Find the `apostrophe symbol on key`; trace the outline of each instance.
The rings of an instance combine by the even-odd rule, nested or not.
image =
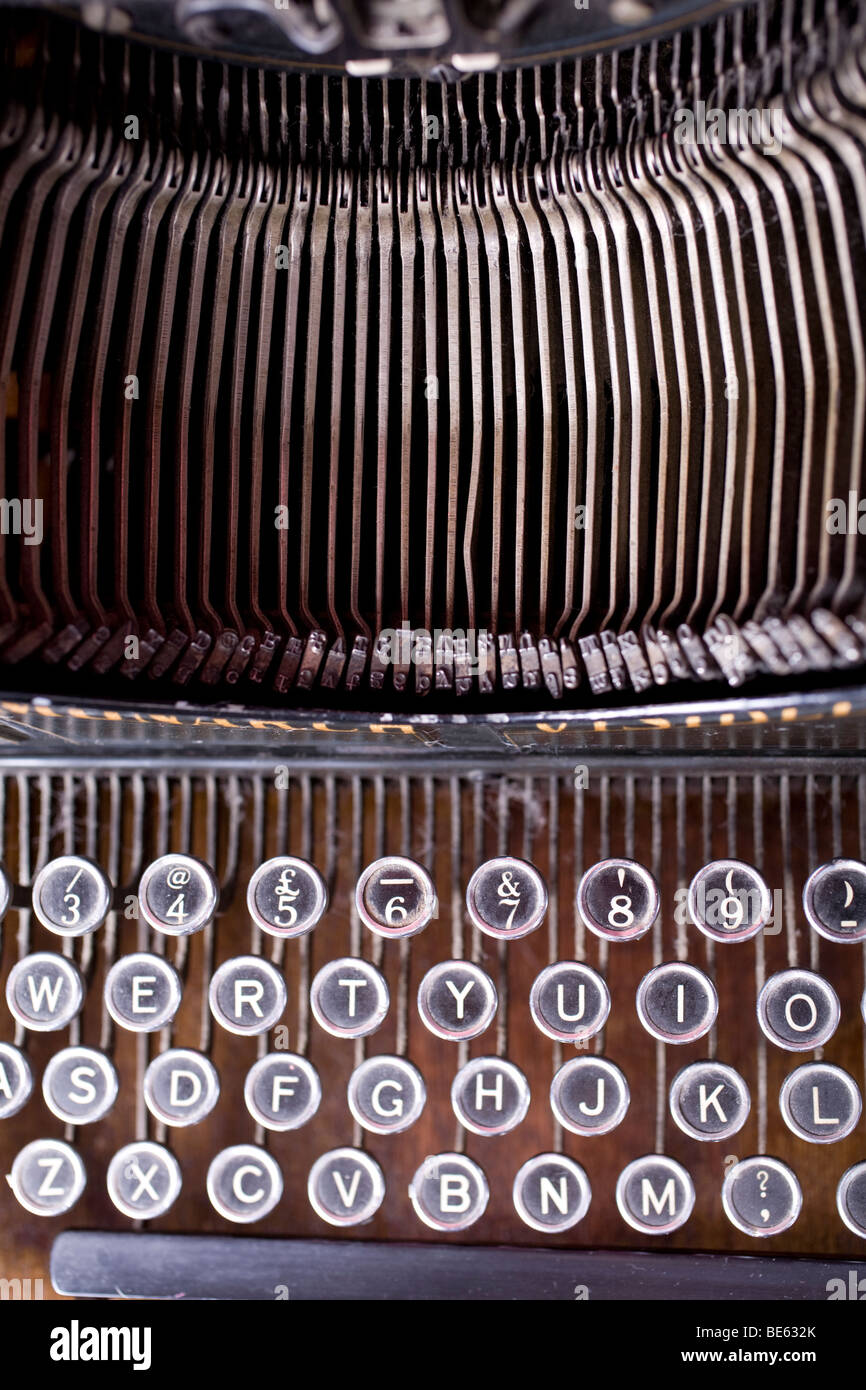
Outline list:
[[[173,889],[183,888],[190,880],[190,871],[182,866],[171,869],[168,873],[166,881],[168,886]]]
[[[632,901],[629,895],[623,893],[613,896],[610,901],[610,909],[607,920],[611,927],[618,930],[626,930],[634,924],[634,915],[631,909]],[[625,877],[625,870],[621,867],[616,871],[620,888],[624,887]]]
[[[759,1191],[762,1199],[766,1199],[766,1191],[769,1174],[764,1170],[759,1170],[756,1175],[759,1185]],[[760,1210],[761,1219],[765,1224],[770,1218],[770,1211],[765,1207]]]

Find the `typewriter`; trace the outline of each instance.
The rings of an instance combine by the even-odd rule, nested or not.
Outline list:
[[[73,0],[0,9],[0,524],[0,1269],[3,1297],[250,1299],[827,1298],[832,1283],[866,1275],[866,476],[866,16],[845,0],[404,0]]]

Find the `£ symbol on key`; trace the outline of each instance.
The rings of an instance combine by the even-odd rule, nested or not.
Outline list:
[[[282,872],[278,881],[276,891],[278,895],[282,897],[297,898],[300,894],[300,890],[291,886],[290,879],[294,879],[296,875],[296,871],[291,868],[285,868]]]

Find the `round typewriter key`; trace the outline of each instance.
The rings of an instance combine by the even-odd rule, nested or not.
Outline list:
[[[207,1191],[211,1204],[220,1215],[235,1223],[250,1223],[261,1219],[274,1209],[283,1194],[283,1181],[281,1171],[274,1158],[263,1149],[254,1145],[242,1144],[223,1149],[211,1162],[207,1176]]]
[[[664,1234],[676,1230],[688,1220],[695,1204],[695,1189],[690,1175],[682,1165],[667,1156],[651,1154],[636,1159],[629,1163],[619,1176],[616,1189],[616,1201],[622,1218],[636,1230],[648,1234]]]
[[[836,992],[826,979],[808,970],[796,968],[777,973],[767,980],[758,996],[757,1013],[761,1029],[770,1040],[787,1051],[809,1051],[826,1043],[835,1032],[840,1019],[840,1004]]]
[[[275,1025],[284,1012],[287,1002],[287,990],[284,978],[274,965],[262,957],[250,955],[232,958],[224,962],[214,973],[209,988],[209,1005],[214,1018],[228,1031],[238,1035],[259,1034],[266,1032]]]
[[[862,1162],[846,1170],[838,1185],[836,1198],[838,1211],[845,1225],[856,1235],[866,1238],[866,1162]]]
[[[866,940],[866,865],[856,860],[839,858],[818,867],[808,878],[803,891],[803,905],[805,914],[812,927],[827,939],[840,942],[854,942]]]
[[[750,1112],[750,1096],[745,1081],[731,1066],[714,1061],[702,1061],[685,1066],[675,1077],[670,1088],[670,1108],[673,1118],[680,1129],[689,1136],[702,1141],[717,1141],[730,1137],[743,1127]]]
[[[587,1056],[570,1059],[555,1073],[550,1090],[550,1104],[556,1118],[565,1128],[574,1133],[589,1136],[607,1133],[620,1124],[627,1112],[630,1100],[629,1088],[625,1076],[617,1066],[604,1057]]]
[[[786,1124],[798,1136],[813,1143],[831,1143],[846,1137],[857,1125],[862,1109],[860,1092],[853,1078],[839,1067],[824,1063],[808,1063],[794,1070],[783,1082],[780,1093],[780,1109]]]
[[[304,1057],[288,1053],[270,1053],[258,1060],[249,1071],[244,1085],[244,1097],[247,1108],[255,1120],[269,1130],[286,1131],[300,1128],[314,1116],[320,1105],[322,1092],[317,1070]]]
[[[542,971],[533,983],[530,995],[530,1010],[536,1026],[548,1037],[562,1041],[576,1043],[594,1036],[604,1026],[610,1011],[610,995],[604,979],[590,967],[578,962],[563,961],[552,964]]]
[[[7,1003],[11,1013],[26,1028],[36,1031],[52,1031],[64,1028],[80,1011],[84,997],[84,986],[80,973],[70,960],[52,952],[39,952],[24,957],[12,967],[7,978],[6,993]]]
[[[348,1084],[348,1104],[353,1117],[366,1130],[381,1134],[396,1133],[407,1129],[419,1118],[426,1102],[426,1088],[422,1075],[414,1065],[399,1056],[383,1056],[368,1057],[353,1073]]]
[[[181,1002],[182,990],[180,978],[174,967],[162,957],[142,952],[121,957],[109,970],[104,987],[105,1003],[109,1013],[118,1025],[130,1031],[149,1032],[160,1029],[173,1019]]]
[[[738,860],[726,859],[712,862],[701,868],[691,881],[688,892],[688,908],[690,919],[706,936],[721,942],[739,942],[753,937],[771,922],[773,911],[773,899],[763,877],[751,866]]]
[[[24,957],[12,966],[7,978],[6,993],[7,1003],[11,1013],[26,1028],[36,1031],[52,1031],[64,1028],[80,1011],[84,997],[84,985],[80,974],[75,965],[64,957],[50,952],[39,952]]]
[[[516,1209],[523,1222],[535,1230],[548,1233],[557,1233],[570,1229],[582,1220],[590,1205],[591,1191],[588,1179],[582,1167],[573,1160],[561,1154],[544,1153],[530,1159],[519,1169],[513,1184],[513,1200]]]
[[[163,856],[150,864],[145,870],[139,885],[139,902],[141,914],[151,927],[167,935],[176,936],[188,935],[201,929],[214,918],[218,904],[218,886],[211,869],[201,861],[185,854],[174,853]]]
[[[343,1227],[365,1223],[371,1219],[381,1205],[385,1194],[385,1183],[382,1170],[376,1161],[362,1150],[346,1147],[325,1153],[314,1163],[308,1178],[308,1198],[313,1208],[320,1217],[331,1225]]]
[[[548,893],[543,878],[531,863],[512,857],[499,857],[487,861],[475,870],[467,886],[466,901],[469,918],[481,932],[498,939],[520,939],[539,927],[547,911]]]
[[[313,980],[310,992],[311,1007],[318,1024],[335,1036],[356,1037],[367,1035],[379,1027],[387,1014],[390,1000],[387,983],[381,973],[370,963],[360,958],[349,957],[332,961],[321,968]]]
[[[174,1155],[161,1145],[146,1141],[138,1141],[125,1146],[114,1155],[107,1170],[107,1188],[113,1204],[125,1215],[134,1219],[150,1220],[165,1213],[173,1204],[180,1192],[182,1184],[180,1165]]]
[[[86,1124],[98,1121],[112,1108],[118,1094],[119,1084],[117,1073],[112,1062],[105,1054],[84,1046],[73,1046],[61,1050],[50,1059],[44,1071],[42,1086],[44,1099],[50,1110],[63,1121],[70,1124]]]
[[[86,1185],[86,1173],[81,1157],[68,1143],[52,1139],[37,1139],[20,1151],[13,1162],[9,1180],[13,1192],[20,1205],[37,1216],[52,1217],[66,1212],[78,1201]]]
[[[31,1095],[33,1087],[32,1073],[28,1061],[22,1052],[11,1044],[0,1041],[0,1119],[8,1118],[20,1111]]]
[[[660,901],[658,886],[650,873],[638,863],[625,859],[608,859],[592,866],[582,875],[577,892],[577,911],[589,929],[602,938],[615,941],[624,941],[639,938],[649,931],[658,916]]]
[[[462,1231],[472,1225],[483,1215],[489,1201],[489,1189],[485,1175],[479,1165],[465,1155],[454,1153],[443,1153],[427,1157],[414,1175],[409,1190],[409,1196],[416,1213],[422,1222],[432,1229],[447,1232]]]
[[[680,962],[671,962],[657,966],[645,975],[639,986],[636,997],[637,1012],[643,1026],[652,1036],[666,1043],[679,1044],[691,1042],[706,1034],[712,1026],[718,1014],[718,1000],[715,988],[708,976],[694,966]]]
[[[376,861],[364,870],[356,886],[355,897],[358,914],[367,927],[378,935],[395,938],[414,935],[425,927],[438,910],[437,899],[431,878],[424,868],[408,858],[390,856]]]
[[[288,856],[280,856],[271,859],[259,866],[250,879],[247,892],[248,911],[255,922],[266,932],[275,937],[291,938],[304,935],[314,928],[326,911],[328,900],[325,884],[321,876],[313,866],[303,860]]]
[[[0,920],[4,916],[10,904],[12,893],[12,886],[8,876],[4,868],[0,865]]]
[[[170,1126],[177,1127],[192,1125],[201,1121],[212,1111],[218,1099],[220,1090],[218,1074],[210,1059],[201,1053],[187,1049],[170,1049],[157,1056],[147,1067],[143,1082],[144,1098],[148,1108],[155,1117]]]
[[[475,1038],[485,1031],[495,1016],[498,1004],[497,990],[490,976],[478,966],[468,961],[454,960],[434,965],[422,979],[418,993],[418,1009],[425,1026],[438,1037],[454,1041]]]
[[[762,1155],[748,1158],[730,1167],[722,1184],[722,1203],[725,1213],[734,1226],[746,1234],[759,1237],[770,1236],[783,1232],[794,1224],[802,1208],[802,1194],[799,1183],[794,1172],[778,1159]]]
[[[64,937],[78,937],[94,931],[103,923],[111,905],[111,889],[108,879],[99,867],[86,858],[68,855],[50,861],[38,874],[33,884],[32,893],[33,910],[41,923],[50,931]]]
[[[451,1089],[452,1105],[456,1116],[464,1127],[479,1135],[496,1135],[508,1132],[521,1123],[527,1112],[530,1100],[529,1085],[522,1071],[509,1061],[495,1057],[483,1057],[470,1060],[455,1076]]]

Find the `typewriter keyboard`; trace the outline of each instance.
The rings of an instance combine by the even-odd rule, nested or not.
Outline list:
[[[0,1142],[8,1182],[4,1220],[62,1216],[80,1226],[156,1222],[155,1229],[222,1230],[228,1221],[283,1235],[336,1232],[414,1239],[470,1232],[474,1242],[640,1245],[662,1234],[680,1248],[753,1249],[759,1237],[781,1251],[855,1254],[866,1233],[866,1153],[862,1116],[866,1011],[866,778],[816,768],[806,772],[442,777],[105,773],[6,777],[1,783],[4,869],[0,882],[6,1015],[0,1028]]]

